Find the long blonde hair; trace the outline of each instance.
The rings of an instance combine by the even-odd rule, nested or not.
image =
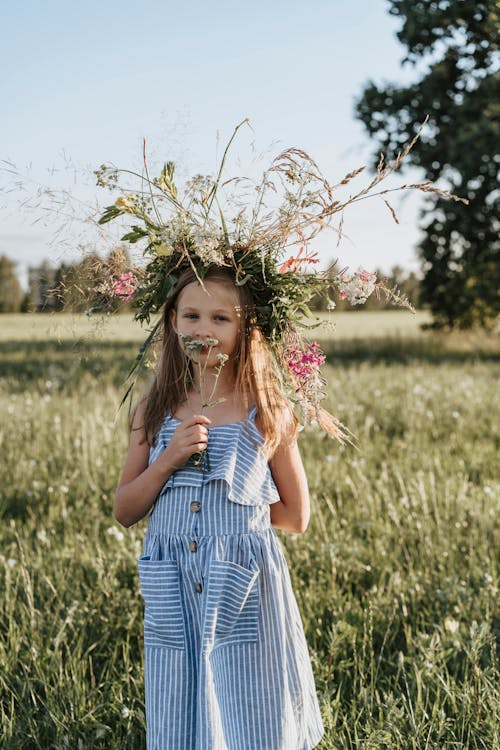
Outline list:
[[[235,389],[241,396],[247,412],[252,401],[257,408],[257,424],[264,438],[262,449],[269,459],[286,436],[287,440],[295,439],[298,428],[298,422],[283,391],[281,377],[269,345],[256,321],[254,303],[246,285],[236,285],[234,274],[230,268],[214,265],[207,272],[204,279],[230,285],[236,291],[240,316],[240,330],[237,348],[233,362],[233,373]],[[154,379],[149,389],[132,411],[129,421],[129,429],[131,430],[138,405],[145,402],[144,415],[144,424],[137,429],[143,428],[149,445],[153,445],[165,413],[173,414],[184,398],[186,377],[192,376],[192,365],[181,348],[178,337],[171,324],[171,313],[176,307],[180,292],[189,284],[198,280],[193,270],[187,269],[180,277],[172,295],[165,304],[161,324],[162,347]]]

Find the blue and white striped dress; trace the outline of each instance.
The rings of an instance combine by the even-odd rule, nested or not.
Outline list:
[[[148,750],[308,750],[318,745],[324,731],[305,634],[280,541],[270,523],[269,505],[280,499],[267,462],[256,448],[264,441],[254,422],[256,410],[253,406],[246,420],[209,428],[208,447],[210,470],[187,466],[173,473],[161,490],[150,515],[138,568],[142,595],[145,603],[144,632],[145,700]],[[179,422],[166,414],[148,460],[151,465],[166,446]]]

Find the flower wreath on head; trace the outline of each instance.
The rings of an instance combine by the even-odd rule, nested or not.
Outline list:
[[[182,199],[174,180],[174,163],[167,162],[158,177],[150,178],[144,143],[143,175],[103,165],[96,172],[98,186],[122,190],[122,195],[104,211],[98,223],[104,224],[123,216],[128,216],[132,225],[121,241],[143,244],[144,266],[112,269],[109,278],[101,279],[91,309],[106,309],[106,304],[117,297],[133,303],[136,321],[149,323],[173,293],[180,275],[186,268],[191,268],[201,284],[208,269],[214,265],[232,268],[236,285],[248,284],[255,306],[255,318],[274,356],[291,403],[300,406],[303,421],[314,420],[329,434],[342,442],[349,439],[349,431],[320,405],[326,383],[319,371],[325,359],[317,344],[308,342],[303,336],[303,331],[321,324],[322,320],[312,313],[309,305],[313,298],[322,294],[330,311],[336,307],[332,297],[335,293],[355,305],[364,303],[370,294],[383,292],[390,301],[413,310],[408,300],[362,267],[353,273],[335,270],[336,262],[323,272],[314,268],[319,262],[317,253],[309,251],[309,243],[340,213],[339,242],[342,235],[343,212],[346,207],[368,196],[383,195],[394,190],[419,189],[457,200],[461,199],[428,183],[405,185],[396,188],[373,191],[385,177],[396,170],[417,139],[422,129],[392,164],[385,165],[382,157],[376,174],[369,185],[343,201],[335,197],[334,190],[349,183],[363,171],[364,166],[348,174],[336,185],[330,185],[309,156],[297,148],[286,149],[274,158],[259,184],[253,187],[257,197],[251,206],[234,197],[221,196],[224,189],[244,183],[242,179],[221,180],[227,155],[237,132],[248,120],[243,120],[235,129],[225,149],[216,177],[196,176],[186,184]],[[131,394],[140,369],[145,364],[162,319],[155,323],[141,347],[129,376],[132,380],[121,403]],[[120,189],[119,181],[125,174],[140,179],[140,190]],[[272,207],[267,204],[268,197],[281,196],[281,203]],[[394,218],[394,209],[384,200]]]

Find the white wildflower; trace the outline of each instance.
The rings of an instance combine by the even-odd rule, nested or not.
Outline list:
[[[47,544],[48,540],[47,531],[46,533],[45,529],[42,529],[38,530],[36,535],[38,540],[43,544]]]
[[[124,537],[124,533],[119,530],[115,527],[113,526],[108,528],[106,532],[109,536],[113,536],[117,541],[123,541]]]
[[[454,634],[458,631],[460,622],[449,617],[447,617],[444,622],[444,626],[446,630],[452,634]]]

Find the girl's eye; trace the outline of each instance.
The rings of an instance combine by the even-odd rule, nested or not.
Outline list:
[[[219,315],[215,317],[217,318],[216,319],[222,320],[225,321],[228,319],[225,316]]]
[[[194,313],[187,313],[183,316],[186,318],[190,318],[191,319],[199,317]]]

